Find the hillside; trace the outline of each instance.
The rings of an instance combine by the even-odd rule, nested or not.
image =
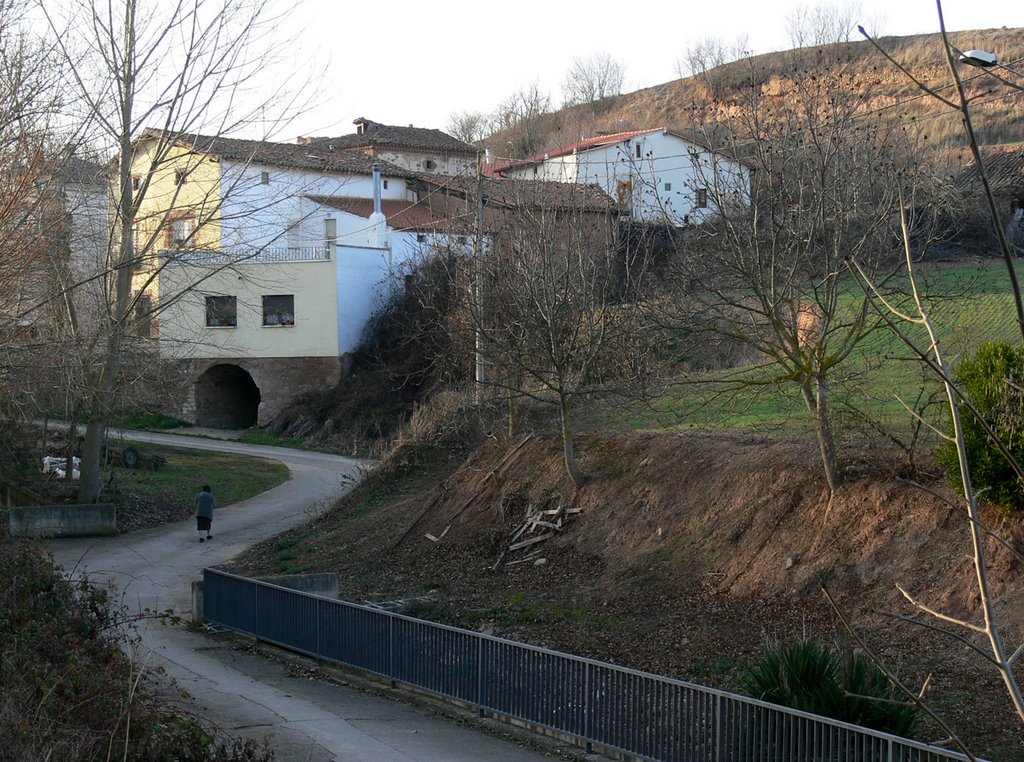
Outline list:
[[[721,66],[699,75],[687,77],[594,103],[564,108],[538,117],[531,127],[535,152],[572,143],[587,135],[660,126],[702,132],[729,118],[741,98],[752,88],[769,98],[785,99],[794,72],[812,71],[826,64],[837,68],[850,83],[850,92],[859,99],[858,107],[865,112],[879,111],[900,119],[932,144],[953,149],[962,145],[962,129],[956,116],[937,100],[927,97],[865,40],[820,48],[808,48],[758,55]],[[973,95],[980,96],[973,102],[979,139],[986,144],[1024,141],[1024,118],[1019,107],[1020,93],[977,69],[965,68],[962,73]],[[879,44],[928,87],[949,88],[950,76],[938,34],[880,38]],[[950,35],[952,43],[960,49],[980,48],[997,53],[1000,61],[1012,67],[1024,58],[1024,28],[956,32]],[[491,135],[482,143],[500,153],[517,136],[515,127]]]
[[[490,440],[460,465],[417,445],[407,445],[398,460],[313,524],[248,553],[239,566],[244,572],[337,571],[346,599],[399,602],[400,611],[727,688],[768,638],[849,642],[818,587],[825,582],[880,654],[913,686],[931,675],[930,697],[937,709],[989,759],[1006,762],[1024,757],[1024,737],[990,669],[954,642],[875,612],[911,613],[895,587],[897,582],[946,612],[970,616],[977,614],[962,524],[938,498],[898,482],[888,455],[864,454],[852,463],[848,481],[829,506],[812,448],[808,443],[678,434],[635,434],[622,437],[587,435],[580,444],[582,463],[592,479],[576,493],[565,475],[557,441],[527,434],[503,445]],[[993,545],[993,582],[1008,622],[1007,641],[1015,645],[1024,635],[1024,612],[1018,563]],[[510,538],[532,510],[555,509],[566,508],[562,529],[544,542],[509,551]],[[1024,537],[1024,522],[989,511],[994,527],[1018,545]],[[931,487],[948,495],[942,480],[931,480]],[[921,737],[936,741],[934,729],[923,729]]]

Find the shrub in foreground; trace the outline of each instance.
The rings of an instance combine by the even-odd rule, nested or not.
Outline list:
[[[956,382],[1018,463],[1024,463],[1024,347],[998,342],[990,342],[982,345],[973,356],[963,358],[956,371]],[[961,415],[964,441],[974,489],[986,499],[1013,510],[1024,508],[1024,488],[1006,458],[970,411],[963,407]],[[962,483],[957,451],[953,442],[945,442],[938,448],[937,456],[953,486],[962,493]]]
[[[149,682],[119,647],[127,631],[124,612],[110,605],[107,591],[82,582],[69,581],[54,568],[38,546],[0,535],[0,760],[159,760],[194,762],[270,759],[270,753],[250,742],[226,740],[192,716],[166,708],[149,690]]]
[[[855,652],[841,656],[832,649],[819,643],[804,640],[787,645],[769,644],[762,658],[750,666],[740,679],[741,688],[755,698],[795,709],[902,736],[909,735],[913,730],[917,713],[916,707],[908,703],[874,663],[861,654]]]

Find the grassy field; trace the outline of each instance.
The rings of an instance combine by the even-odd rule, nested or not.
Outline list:
[[[675,384],[667,394],[644,405],[633,405],[618,412],[618,421],[636,429],[667,428],[710,428],[764,433],[782,429],[788,434],[811,432],[811,423],[797,388],[791,383],[771,383],[775,368],[749,368],[717,373]],[[913,419],[899,399],[911,405],[940,387],[936,378],[915,361],[911,352],[886,326],[882,325],[862,340],[851,357],[837,368],[832,398],[837,413],[849,424],[861,418],[870,418],[900,436],[908,436]],[[954,363],[962,353],[974,350],[985,341],[1020,342],[1020,332],[1016,322],[1007,273],[1003,264],[994,261],[984,265],[932,267],[920,275],[947,360]],[[928,346],[924,329],[905,323],[901,327],[922,347]],[[851,280],[847,304],[859,303],[862,295]]]
[[[116,446],[133,445],[144,455],[158,454],[166,458],[166,464],[161,470],[115,469],[115,478],[122,493],[149,500],[164,500],[189,504],[205,483],[211,485],[221,506],[251,498],[288,480],[288,468],[279,462],[259,458],[128,442],[114,442]]]

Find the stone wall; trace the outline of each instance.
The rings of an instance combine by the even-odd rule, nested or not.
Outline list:
[[[332,357],[237,358],[197,359],[166,362],[168,378],[175,378],[165,402],[171,413],[198,426],[205,425],[197,405],[196,384],[206,371],[217,365],[234,365],[248,373],[260,391],[260,401],[257,418],[258,425],[265,425],[298,396],[308,392],[325,390],[337,384],[341,374],[341,359]]]

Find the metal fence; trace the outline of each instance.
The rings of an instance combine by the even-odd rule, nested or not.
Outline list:
[[[968,759],[959,753],[685,682],[282,587],[209,569],[204,571],[204,615],[206,620],[308,656],[355,668],[441,696],[474,705],[480,710],[559,731],[586,744],[617,750],[646,759],[679,762],[943,762]]]
[[[160,255],[172,266],[196,265],[209,266],[234,265],[255,263],[318,262],[331,261],[331,247],[227,247],[223,249],[199,249],[161,250]]]

